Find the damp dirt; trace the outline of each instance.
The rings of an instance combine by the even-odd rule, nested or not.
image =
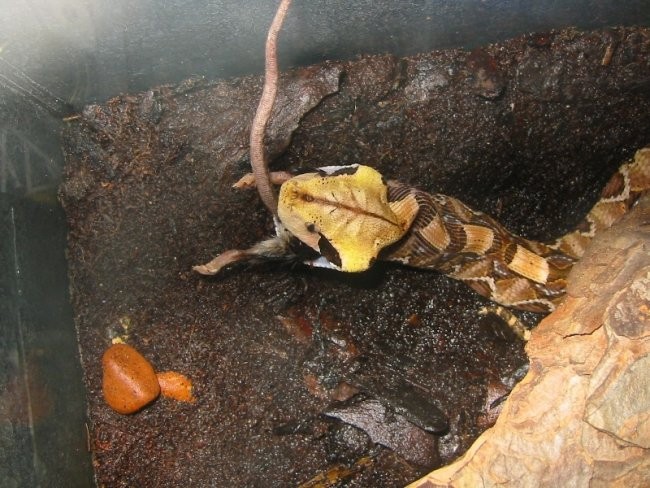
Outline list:
[[[60,191],[69,224],[68,256],[72,298],[88,400],[89,443],[99,486],[400,486],[461,455],[496,418],[500,402],[527,367],[523,344],[504,332],[497,319],[477,314],[488,302],[461,284],[438,274],[380,263],[367,273],[347,275],[285,263],[236,266],[213,278],[196,275],[190,268],[229,248],[245,248],[273,233],[271,219],[255,193],[230,188],[248,169],[248,130],[262,87],[257,76],[210,82],[198,78],[89,106],[64,129],[65,179]],[[386,175],[432,192],[446,193],[498,218],[510,229],[529,238],[551,240],[573,227],[587,211],[617,164],[650,141],[650,29],[626,28],[585,33],[569,30],[527,36],[469,51],[446,50],[404,58],[375,56],[296,69],[282,75],[279,100],[266,138],[275,170],[358,163],[370,164]],[[192,380],[194,404],[161,398],[135,415],[117,415],[102,399],[101,357],[116,336],[135,347],[160,371],[175,370]],[[532,326],[540,316],[520,314]]]

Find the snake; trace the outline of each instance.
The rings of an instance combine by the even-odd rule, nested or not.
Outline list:
[[[639,150],[612,175],[596,203],[574,230],[552,241],[540,242],[517,236],[496,220],[485,213],[471,208],[456,198],[438,193],[430,193],[407,184],[386,179],[372,167],[363,165],[330,166],[294,176],[286,173],[272,174],[274,181],[281,184],[275,221],[276,236],[261,242],[249,249],[227,251],[210,262],[193,268],[201,274],[214,274],[233,262],[251,259],[287,259],[301,261],[309,266],[329,268],[344,272],[364,272],[377,261],[397,262],[410,267],[434,270],[461,281],[481,295],[505,307],[540,313],[551,313],[566,295],[568,274],[595,235],[616,223],[650,187],[650,146]]]

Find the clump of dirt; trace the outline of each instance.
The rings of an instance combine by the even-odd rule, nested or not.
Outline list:
[[[65,129],[66,176],[60,192],[70,226],[68,250],[72,295],[89,403],[91,445],[98,483],[107,486],[208,486],[220,481],[242,486],[317,486],[327,474],[352,486],[399,486],[462,454],[495,417],[499,402],[526,368],[522,344],[494,333],[491,321],[476,314],[487,302],[464,286],[439,274],[382,264],[361,275],[346,275],[285,264],[235,267],[211,279],[194,274],[190,268],[229,248],[244,248],[272,233],[271,219],[254,192],[236,191],[229,187],[248,170],[248,131],[262,86],[259,76],[207,83],[197,80],[121,97],[88,108]],[[510,229],[529,238],[549,240],[571,228],[586,213],[617,164],[649,141],[650,113],[650,29],[630,28],[584,33],[571,30],[524,37],[471,51],[449,50],[400,59],[387,55],[297,69],[284,75],[267,142],[277,170],[355,163],[371,164],[386,176],[430,191],[450,194],[498,218]],[[101,393],[101,357],[115,335],[126,339],[161,371],[174,370],[192,379],[195,404],[161,399],[134,416],[119,416],[104,403]],[[537,318],[531,314],[521,314],[532,324]],[[414,442],[396,441],[411,434]]]

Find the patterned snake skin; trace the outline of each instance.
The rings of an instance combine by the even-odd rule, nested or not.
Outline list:
[[[433,269],[464,282],[480,294],[504,306],[536,312],[551,312],[564,296],[568,273],[596,232],[608,228],[625,214],[641,195],[650,188],[650,146],[638,151],[633,160],[620,167],[603,190],[600,199],[575,230],[548,244],[532,241],[513,235],[495,220],[483,213],[471,209],[457,199],[439,194],[430,194],[400,183],[389,182],[389,201],[396,201],[414,196],[418,206],[417,215],[406,235],[398,242],[382,251],[380,259],[399,262],[413,267]]]

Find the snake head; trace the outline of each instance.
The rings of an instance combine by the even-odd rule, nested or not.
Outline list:
[[[388,188],[381,174],[372,168],[361,165],[330,166],[296,176],[283,183],[279,194],[278,218],[286,230],[322,257],[308,263],[315,266],[331,268],[347,272],[360,272],[368,269],[383,248],[398,241],[408,230],[417,212],[417,205],[414,201],[409,205],[402,200],[395,202],[388,201]]]

